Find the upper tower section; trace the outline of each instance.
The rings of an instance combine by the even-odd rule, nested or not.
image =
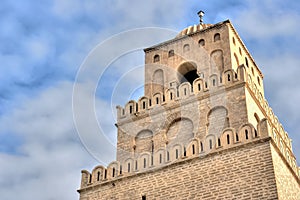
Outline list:
[[[173,39],[151,47],[144,49],[145,53],[145,95],[150,97],[158,93],[162,93],[167,89],[178,86],[184,82],[189,82],[193,88],[193,81],[199,77],[205,80],[215,74],[220,80],[225,79],[224,74],[227,70],[232,70],[236,72],[240,65],[246,66],[246,70],[252,76],[251,79],[255,82],[260,93],[264,94],[263,85],[263,76],[235,29],[229,20],[224,21],[216,24],[204,24],[202,19],[204,12],[200,11],[198,14],[200,17],[200,24],[187,27],[183,30]]]

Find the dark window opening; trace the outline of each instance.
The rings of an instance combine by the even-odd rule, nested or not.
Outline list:
[[[201,148],[201,152],[203,152],[203,143],[201,142],[200,144]]]
[[[212,140],[210,138],[209,143],[209,148],[212,149]]]
[[[115,177],[115,168],[113,168],[112,173],[112,177]]]
[[[192,70],[183,75],[183,77],[181,79],[180,83],[187,82],[188,82],[192,85],[194,80],[197,78],[198,78],[197,70],[195,69],[193,70]]]
[[[146,163],[147,165],[146,161],[146,158],[144,158],[144,168],[146,168]]]
[[[187,93],[186,88],[184,88],[184,94],[186,97]]]
[[[130,114],[132,114],[133,108],[134,107],[130,106],[129,109]]]
[[[97,172],[97,181],[101,180],[100,179],[100,172]]]
[[[205,82],[205,88],[209,87],[208,86],[207,82]]]
[[[147,108],[146,107],[146,103],[147,102],[143,101],[143,109]]]
[[[249,67],[248,63],[248,59],[245,57],[245,62],[247,67]]]
[[[162,154],[160,154],[159,161],[161,165],[162,162]]]
[[[165,95],[163,95],[163,102],[165,102]]]
[[[154,62],[159,62],[160,60],[160,56],[159,55],[155,55],[154,58]]]
[[[192,153],[194,156],[195,152],[195,145],[193,143],[192,148]]]
[[[221,37],[219,33],[216,33],[214,36],[214,42],[218,41],[222,38]]]
[[[219,137],[218,139],[218,145],[220,148],[221,145],[221,141]]]
[[[213,80],[213,86],[217,85],[216,84],[216,80],[214,78]]]
[[[249,137],[248,136],[248,130],[245,130],[245,137],[247,141]]]
[[[232,40],[234,45],[237,44],[235,42],[235,38],[233,36]]]
[[[254,131],[255,133],[255,138],[258,137],[258,134],[256,130]]]
[[[130,163],[128,163],[128,174],[130,172],[131,168]]]
[[[122,111],[122,115],[125,115],[125,110],[123,109]]]
[[[230,137],[227,133],[227,144],[230,144]]]
[[[204,39],[200,39],[198,43],[200,47],[203,46],[205,46],[205,40]]]
[[[236,141],[239,141],[239,137],[237,133],[236,134]]]
[[[198,87],[198,91],[202,90],[201,89],[201,84],[199,82]]]
[[[168,54],[168,57],[173,57],[175,55],[174,50],[170,50]]]
[[[237,80],[238,76],[237,73],[235,73],[235,77]]]
[[[105,169],[104,179],[107,179],[107,170]]]
[[[173,98],[173,93],[171,91],[170,96],[170,100],[174,99]]]
[[[156,104],[159,104],[159,98],[157,96],[156,100]]]
[[[231,81],[231,77],[229,73],[227,76],[228,81]]]
[[[186,157],[186,147],[184,147],[184,157]]]
[[[151,165],[152,167],[154,163],[154,159],[152,154],[151,156]]]
[[[178,154],[178,149],[176,149],[176,158],[177,160],[179,155]]]
[[[90,175],[89,178],[89,183],[92,183],[92,175]]]
[[[151,99],[149,99],[149,106],[153,105],[152,104]]]
[[[122,174],[122,165],[120,165],[120,174]]]
[[[142,200],[146,200],[146,195],[143,195],[142,198]]]
[[[135,170],[139,169],[138,168],[138,163],[139,162],[135,161]]]

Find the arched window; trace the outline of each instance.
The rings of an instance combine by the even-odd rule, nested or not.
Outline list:
[[[227,136],[227,144],[230,144],[230,137],[228,133]]]
[[[221,145],[221,141],[219,137],[218,139],[218,145],[220,148]]]
[[[143,101],[143,109],[147,108],[146,107],[146,103],[147,102]]]
[[[156,104],[159,104],[159,99],[160,98],[156,97]]]
[[[190,50],[190,45],[189,44],[185,44],[183,47],[183,51],[186,52]]]
[[[195,145],[193,143],[192,148],[192,153],[194,156],[195,152]]]
[[[155,61],[153,62],[159,62],[160,60],[160,56],[156,54],[157,55],[155,55],[153,60]]]
[[[170,96],[170,100],[173,100],[173,93],[171,91]]]
[[[245,63],[247,67],[249,67],[248,60],[246,56],[245,58]]]
[[[144,164],[144,168],[146,168],[146,163],[147,165],[146,159],[145,157],[143,161]]]
[[[219,33],[216,33],[214,36],[214,42],[221,40],[221,37]]]
[[[174,50],[170,50],[168,53],[168,57],[173,57],[175,55]]]
[[[128,164],[128,174],[130,172],[131,168],[131,166],[129,162]]]
[[[170,159],[170,155],[168,150],[167,152],[167,161],[171,160]]]
[[[228,81],[231,81],[231,77],[230,74],[227,74],[227,77]]]
[[[245,133],[245,137],[247,141],[249,137],[248,133],[248,130],[246,128]]]
[[[199,47],[205,46],[205,40],[204,39],[200,39],[198,43],[199,45]]]
[[[178,149],[176,149],[176,159],[178,159],[179,155]]]
[[[212,149],[212,140],[210,138],[209,143],[209,148]]]
[[[135,164],[135,170],[138,170],[138,163],[136,159]]]
[[[198,83],[198,91],[202,90],[201,89],[201,85],[202,84]]]
[[[213,86],[216,86],[216,81],[217,80],[213,79]]]
[[[239,141],[239,137],[237,132],[236,134],[236,139],[237,143]]]
[[[90,173],[89,179],[89,183],[92,183],[92,175]]]
[[[115,177],[115,168],[113,168],[112,171],[112,177]]]
[[[97,181],[100,181],[100,175],[101,175],[99,171],[97,173]]]
[[[201,152],[203,152],[203,143],[201,141],[200,144]]]

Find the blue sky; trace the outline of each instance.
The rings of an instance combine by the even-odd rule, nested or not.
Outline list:
[[[91,1],[75,0],[15,1],[3,0],[0,4],[0,59],[1,63],[0,74],[0,198],[7,200],[19,198],[25,199],[74,199],[79,198],[75,190],[79,188],[81,168],[90,170],[100,162],[104,164],[114,159],[114,145],[116,133],[114,114],[114,105],[118,103],[122,105],[131,97],[141,93],[143,78],[135,75],[142,74],[143,58],[142,48],[144,44],[155,44],[167,38],[171,39],[175,33],[190,25],[198,23],[197,12],[201,9],[205,11],[205,22],[214,23],[230,19],[264,74],[265,95],[275,113],[293,140],[294,151],[299,161],[300,157],[299,120],[300,100],[299,65],[300,39],[298,31],[298,24],[300,20],[300,3],[296,0],[281,1],[277,0],[249,0],[243,1],[231,0],[227,1],[217,0],[204,1],[182,0],[175,1],[167,0],[163,1],[153,0],[99,0]],[[94,57],[93,68],[88,70],[82,78],[79,93],[81,106],[94,101],[97,110],[95,114],[101,127],[106,134],[106,139],[84,146],[80,141],[81,137],[94,138],[87,133],[95,133],[93,121],[88,119],[90,114],[82,107],[77,111],[83,114],[77,116],[85,122],[81,128],[86,135],[77,133],[73,118],[72,101],[73,83],[85,60],[97,46],[109,41],[110,37],[131,30],[140,29],[144,30],[149,27],[162,28],[163,36],[155,35],[155,31],[146,30],[154,36],[142,38],[145,43],[125,54],[112,61],[100,79],[94,96],[91,80],[98,81],[93,70],[106,68],[104,61],[105,57]],[[126,40],[119,43],[124,48]],[[115,47],[111,45],[109,50],[113,52]],[[138,93],[133,94],[138,87]],[[125,90],[124,85],[129,86]]]

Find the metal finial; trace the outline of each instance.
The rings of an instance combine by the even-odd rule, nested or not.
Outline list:
[[[203,25],[203,17],[205,13],[203,13],[205,12],[201,10],[197,13],[200,19],[200,24]]]

